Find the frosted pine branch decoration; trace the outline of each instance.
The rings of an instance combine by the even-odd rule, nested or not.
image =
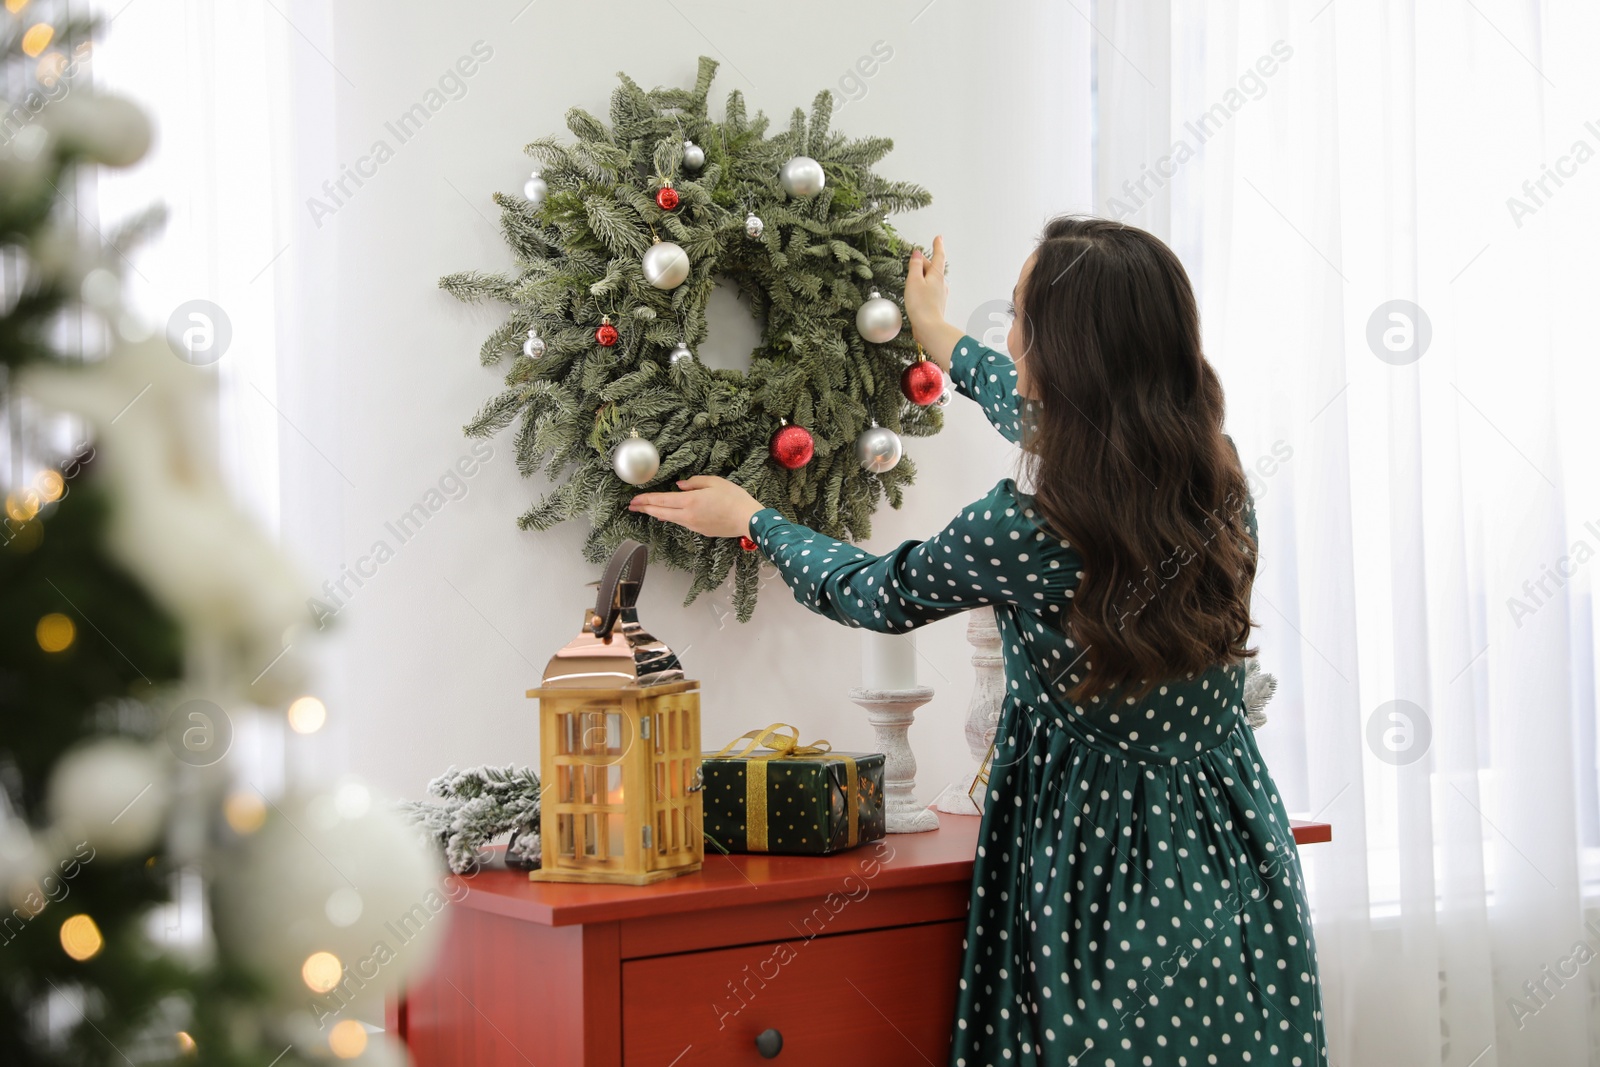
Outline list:
[[[1252,656],[1247,663],[1244,695],[1246,718],[1249,725],[1254,729],[1258,729],[1266,724],[1267,718],[1264,709],[1276,691],[1277,681],[1275,676],[1262,670],[1258,660]]]
[[[453,766],[428,784],[428,795],[441,798],[442,803],[408,802],[401,809],[443,849],[450,869],[457,874],[474,873],[486,857],[486,847],[497,837],[510,833],[506,854],[507,865],[530,868],[538,866],[540,849],[540,781],[531,769],[508,765],[502,768],[486,766],[457,771]]]

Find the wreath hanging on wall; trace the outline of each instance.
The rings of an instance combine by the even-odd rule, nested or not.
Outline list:
[[[541,530],[586,515],[592,525],[584,555],[599,563],[626,537],[646,543],[659,563],[693,572],[687,603],[734,575],[734,605],[740,621],[749,619],[756,601],[758,559],[735,539],[710,538],[627,511],[628,500],[641,489],[665,489],[690,474],[722,474],[793,519],[842,540],[866,537],[873,512],[885,497],[896,508],[915,472],[897,436],[937,433],[950,388],[934,364],[923,359],[902,317],[905,263],[911,249],[885,216],[931,203],[925,188],[876,176],[871,167],[893,148],[888,137],[847,138],[830,130],[832,94],[818,92],[809,116],[797,107],[788,129],[769,137],[766,116],[747,117],[741,92],[730,92],[722,122],[708,118],[706,100],[718,63],[701,56],[695,88],[643,90],[624,73],[611,99],[610,126],[578,107],[565,115],[575,143],[542,137],[526,147],[539,164],[520,196],[496,194],[504,234],[517,259],[510,273],[465,272],[446,276],[440,286],[464,301],[503,301],[512,313],[480,348],[485,366],[511,359],[505,386],[464,429],[469,436],[491,436],[520,418],[514,450],[523,476],[542,471],[559,484],[519,518],[521,528]],[[693,354],[707,337],[706,303],[720,280],[733,283],[761,326],[747,372],[709,368]]]

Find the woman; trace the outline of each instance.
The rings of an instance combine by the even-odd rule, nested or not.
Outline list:
[[[1288,819],[1242,713],[1256,546],[1256,521],[1236,451],[1221,430],[1224,404],[1218,378],[1202,354],[1196,304],[1184,269],[1166,245],[1145,232],[1102,219],[1055,218],[1019,272],[1007,359],[945,322],[944,249],[936,238],[931,262],[912,254],[905,301],[915,338],[1010,441],[1020,441],[1035,491],[1027,496],[1008,478],[964,510],[937,536],[876,557],[791,522],[722,478],[688,478],[677,493],[640,494],[632,508],[710,536],[750,535],[807,607],[848,625],[898,632],[982,605],[995,606],[1008,684],[976,863],[951,1064],[1326,1065],[1327,1058],[1309,916]]]

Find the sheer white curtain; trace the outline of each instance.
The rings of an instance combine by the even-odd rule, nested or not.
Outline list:
[[[1595,349],[1588,312],[1599,277],[1592,246],[1600,209],[1600,86],[1585,50],[1600,28],[1600,10],[1576,0],[1335,0],[1292,5],[1103,0],[1088,13],[1097,22],[1099,211],[1166,236],[1189,266],[1201,298],[1207,349],[1226,381],[1230,428],[1253,475],[1264,540],[1255,607],[1263,660],[1281,679],[1271,722],[1258,736],[1291,811],[1332,821],[1335,841],[1305,849],[1335,1063],[1369,1065],[1600,1064],[1597,886],[1594,569],[1600,562]],[[1129,32],[1160,25],[1169,49]]]
[[[325,351],[326,324],[313,319],[307,295],[325,284],[335,258],[328,240],[318,240],[303,200],[330,170],[335,72],[326,59],[328,10],[310,0],[215,4],[208,0],[84,0],[86,9],[102,21],[91,68],[97,88],[127,96],[145,108],[156,126],[154,149],[136,168],[102,175],[97,192],[100,217],[108,227],[154,203],[166,207],[168,222],[146,244],[129,253],[126,274],[128,300],[152,330],[163,332],[176,311],[184,321],[197,300],[215,339],[229,338],[215,359],[217,457],[237,498],[297,558],[306,574],[320,574],[338,551],[339,495],[332,487],[339,439],[330,391],[309,385],[307,371]],[[281,714],[261,716],[230,708],[237,734],[232,753],[242,773],[263,789],[276,792],[293,773],[309,776],[330,761],[328,737],[297,738],[289,760]],[[292,635],[285,658],[322,656],[314,642]],[[295,498],[324,501],[311,522],[308,509],[282,506]],[[327,733],[340,729],[334,714]]]

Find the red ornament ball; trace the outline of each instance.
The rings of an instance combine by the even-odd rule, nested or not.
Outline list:
[[[739,541],[740,547],[745,551],[752,551],[756,550],[758,546],[756,542],[747,536],[740,536]]]
[[[814,456],[814,440],[810,431],[798,426],[788,425],[779,429],[772,439],[770,446],[770,454],[774,460],[787,469],[796,470],[808,464]]]
[[[598,344],[605,347],[610,347],[615,345],[620,337],[616,328],[608,323],[604,323],[595,331],[595,338]]]
[[[680,201],[679,195],[672,187],[663,187],[655,194],[655,199],[659,207],[665,211],[670,211],[676,208]]]
[[[904,396],[918,406],[928,406],[936,402],[943,392],[943,374],[937,364],[930,360],[920,359],[906,368],[902,375],[901,386]]]

